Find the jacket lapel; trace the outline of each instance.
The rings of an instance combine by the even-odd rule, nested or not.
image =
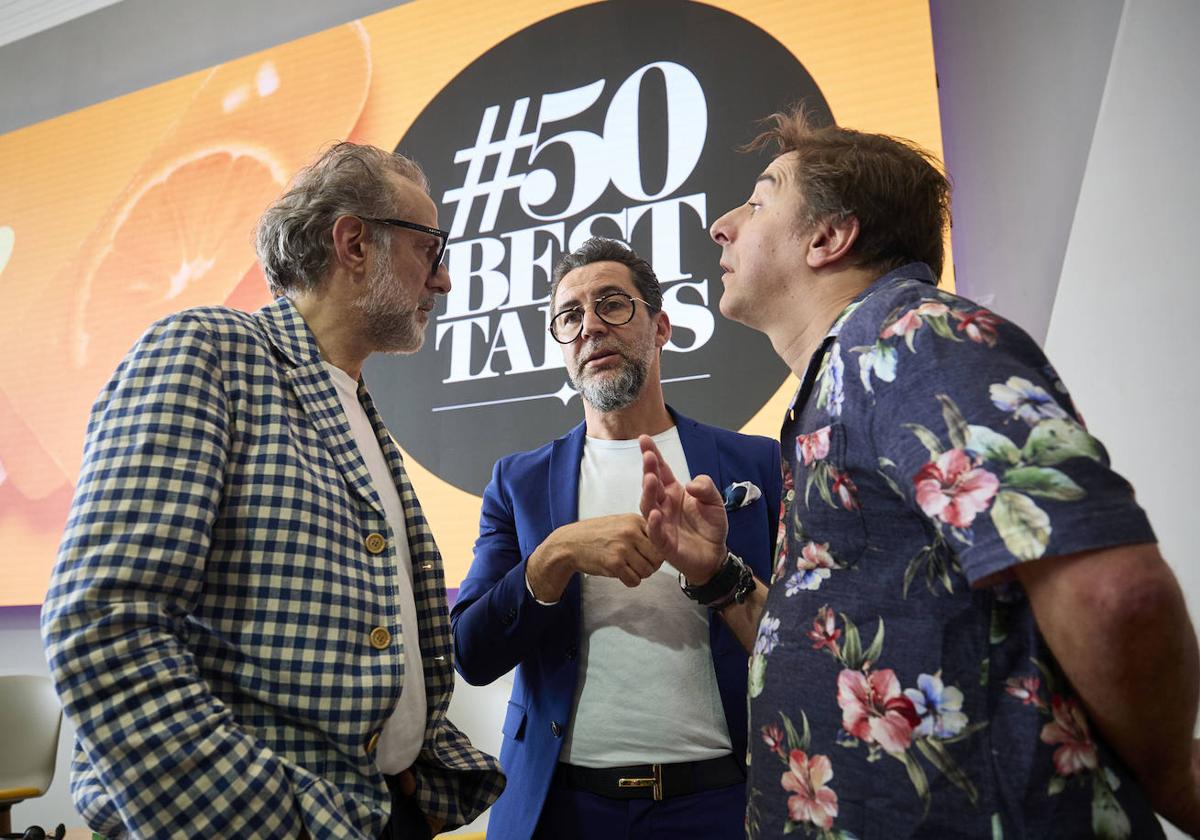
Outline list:
[[[255,313],[277,351],[291,363],[285,371],[284,377],[295,393],[300,404],[351,490],[372,506],[380,515],[384,515],[382,504],[372,485],[369,471],[359,452],[333,381],[325,368],[315,338],[299,313],[287,298],[281,298]]]
[[[581,423],[565,436],[556,440],[552,447],[549,466],[548,483],[546,489],[550,519],[547,534],[557,528],[578,521],[579,473],[585,438],[585,424]],[[561,599],[576,616],[576,633],[581,619],[581,585],[579,575],[573,575]]]
[[[710,476],[720,491],[724,485],[724,478],[721,473],[721,466],[715,438],[710,430],[693,420],[679,414],[668,406],[668,410],[675,421],[690,473],[693,478],[702,475]]]
[[[565,436],[554,441],[550,458],[547,494],[550,512],[550,530],[578,521],[579,473],[585,437],[585,423],[580,423]]]

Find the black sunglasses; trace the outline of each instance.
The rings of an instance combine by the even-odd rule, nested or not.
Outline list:
[[[431,273],[436,273],[442,262],[450,235],[448,231],[403,220],[396,219],[365,217],[360,217],[363,221],[407,229],[427,234],[439,238],[439,247],[431,268]]]

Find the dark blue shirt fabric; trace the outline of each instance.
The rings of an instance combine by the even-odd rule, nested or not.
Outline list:
[[[1162,837],[1161,829],[1138,783],[1091,724],[1038,631],[1029,605],[1010,571],[1016,563],[1155,539],[1128,483],[1110,469],[1104,447],[1085,430],[1066,389],[1036,343],[1018,327],[965,299],[939,290],[927,266],[912,263],[880,278],[841,313],[811,363],[782,428],[785,492],[772,583],[750,663],[751,726],[748,825],[750,837],[1023,838]]]

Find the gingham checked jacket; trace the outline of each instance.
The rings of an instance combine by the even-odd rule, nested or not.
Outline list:
[[[108,837],[298,838],[377,838],[391,809],[387,786],[373,764],[374,739],[397,702],[405,665],[405,641],[401,633],[395,541],[313,336],[291,303],[282,299],[252,315],[218,307],[188,310],[153,325],[127,356],[93,406],[79,482],[42,615],[43,635],[50,668],[78,738],[70,782],[75,803],[92,829]],[[452,826],[469,821],[498,797],[504,783],[495,760],[479,752],[444,718],[453,685],[452,654],[441,559],[393,442],[361,381],[358,392],[391,468],[405,509],[428,703],[428,723],[416,769],[420,805]]]

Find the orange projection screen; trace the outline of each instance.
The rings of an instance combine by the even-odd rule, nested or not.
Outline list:
[[[90,405],[120,360],[152,321],[188,306],[220,304],[252,311],[270,300],[255,260],[251,236],[258,216],[298,169],[331,141],[345,138],[393,149],[441,92],[506,39],[585,5],[572,0],[416,2],[0,136],[0,282],[5,292],[0,332],[0,606],[41,604],[78,475]],[[941,144],[928,7],[924,0],[866,0],[833,4],[817,0],[725,0],[704,5],[704,12],[728,15],[747,31],[760,31],[808,72],[838,124],[909,137],[941,157]],[[482,487],[444,479],[389,420],[444,556],[448,587],[456,588],[469,567]],[[715,98],[696,100],[689,84],[756,61],[754,52],[730,53],[719,34],[700,48],[691,68],[647,54],[642,63],[702,105],[710,127],[723,119]],[[738,427],[773,437],[794,383],[781,380]],[[697,235],[725,210],[681,190],[675,205],[685,209]],[[609,114],[620,113],[621,78],[608,79],[600,67],[593,83],[571,90],[574,99],[604,89]],[[514,90],[507,100],[555,101],[556,68],[547,63],[541,90]],[[686,42],[694,30],[654,24],[664,44]],[[432,184],[445,228],[455,214],[443,194],[455,184]],[[698,292],[714,312],[720,284],[707,282]],[[437,330],[441,350],[458,334],[448,326]],[[472,119],[494,104],[481,96]],[[737,126],[744,140],[753,134],[752,123]],[[495,426],[481,435],[504,435]],[[716,151],[736,157],[729,145]]]

